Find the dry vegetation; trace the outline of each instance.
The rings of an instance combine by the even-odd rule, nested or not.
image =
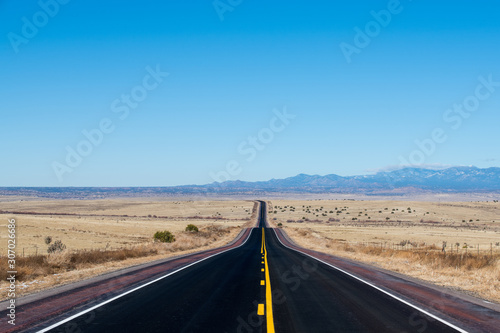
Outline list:
[[[495,302],[500,302],[500,243],[499,230],[500,218],[498,202],[476,202],[448,203],[381,201],[316,200],[312,201],[272,201],[269,217],[273,226],[281,225],[296,243],[304,247],[365,262],[441,285],[467,292]]]
[[[17,224],[17,250],[27,255],[46,253],[47,246],[44,242],[45,236],[51,236],[54,241],[59,239],[68,246],[68,250],[91,249],[116,249],[151,242],[153,234],[159,230],[169,230],[175,234],[184,230],[187,225],[193,223],[200,227],[213,225],[229,227],[239,227],[248,222],[252,214],[253,202],[247,201],[176,201],[155,202],[124,200],[77,200],[0,202],[0,228],[6,228],[8,218],[16,218]],[[0,255],[5,255],[7,241],[7,232],[0,232]]]
[[[1,290],[6,288],[5,272],[7,241],[7,221],[11,218],[16,218],[17,254],[16,261],[20,294],[24,294],[125,267],[171,256],[193,252],[224,245],[231,241],[241,230],[255,222],[254,203],[250,201],[202,201],[154,202],[119,200],[59,201],[22,201],[0,202],[0,220],[5,222],[1,224],[0,241]],[[172,243],[153,243],[153,233],[161,230],[169,230],[175,235],[176,241]],[[52,243],[59,239],[68,247],[63,252],[47,254],[46,236],[52,237]],[[199,228],[199,232],[189,232],[184,230],[188,224],[194,224]]]

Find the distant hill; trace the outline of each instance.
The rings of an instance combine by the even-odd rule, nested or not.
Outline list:
[[[264,195],[268,193],[302,193],[306,194],[323,193],[346,193],[372,195],[399,195],[425,193],[464,193],[468,192],[481,193],[491,192],[500,193],[500,168],[495,167],[483,169],[475,167],[453,167],[441,170],[436,170],[420,168],[408,168],[387,172],[381,172],[371,175],[350,176],[344,177],[333,174],[323,176],[302,174],[283,179],[273,179],[266,181],[249,182],[241,181],[229,181],[204,185],[192,185],[165,187],[0,187],[0,195],[17,195],[34,197],[87,199],[96,198],[148,196],[174,197],[181,195],[230,195],[239,194]]]

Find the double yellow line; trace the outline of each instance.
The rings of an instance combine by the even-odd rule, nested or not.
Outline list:
[[[267,333],[275,333],[274,325],[272,303],[272,295],[269,270],[267,255],[267,252],[265,240],[265,232],[263,227],[262,229],[262,238],[261,253],[263,258],[265,277],[265,281],[261,281],[261,286],[264,282],[266,290],[266,299],[265,308],[267,309],[266,314]],[[263,304],[259,304],[258,314],[264,315]]]

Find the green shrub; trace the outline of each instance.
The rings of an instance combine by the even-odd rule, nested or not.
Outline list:
[[[278,227],[282,227],[282,223],[281,222],[277,224]]]
[[[192,225],[194,224],[190,224],[186,226],[185,231],[192,232],[197,232],[199,231],[197,227],[198,226]]]
[[[170,243],[175,242],[175,236],[169,231],[157,231],[154,235],[154,240],[157,241],[166,243]]]
[[[52,253],[61,252],[65,249],[66,249],[66,245],[63,244],[61,240],[56,240],[54,243],[50,244],[47,250],[48,253]]]

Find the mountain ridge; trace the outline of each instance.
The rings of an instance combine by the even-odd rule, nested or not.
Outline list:
[[[325,189],[380,190],[393,190],[399,188],[414,188],[422,190],[442,190],[461,191],[472,190],[476,191],[493,190],[500,190],[500,167],[481,168],[471,167],[452,167],[438,170],[412,167],[408,167],[392,171],[381,171],[372,175],[340,176],[335,174],[319,175],[310,175],[302,173],[295,176],[279,179],[273,179],[266,181],[257,181],[253,182],[237,180],[231,180],[220,183],[216,182],[200,186],[205,188],[246,189],[298,189],[307,190],[308,188]],[[191,185],[185,187],[195,187],[200,185]]]
[[[480,168],[472,167],[453,167],[439,170],[420,168],[404,168],[392,171],[382,171],[374,174],[350,176],[341,176],[334,174],[322,175],[310,175],[302,173],[291,177],[252,182],[237,180],[231,180],[220,183],[215,182],[203,185],[161,186],[83,187],[0,187],[0,196],[16,196],[54,198],[94,199],[120,197],[153,197],[202,196],[257,196],[289,194],[295,195],[310,194],[318,195],[327,194],[357,194],[369,196],[398,196],[425,194],[454,193],[489,193],[500,194],[500,167]]]

